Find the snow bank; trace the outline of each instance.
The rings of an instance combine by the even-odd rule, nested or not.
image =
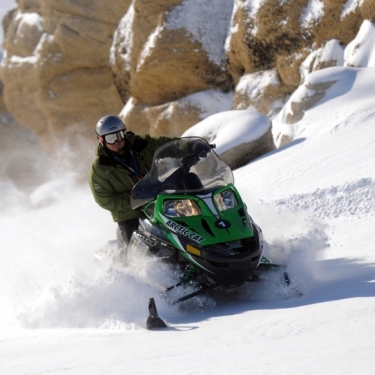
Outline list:
[[[360,67],[371,67],[375,66],[375,45],[374,41],[375,37],[375,23],[365,20],[362,24],[360,29],[355,39],[349,43],[345,49],[345,53],[344,57],[345,61],[345,66]]]
[[[271,128],[271,123],[268,117],[254,110],[237,110],[218,113],[211,116],[200,122],[186,131],[182,136],[198,136],[204,138],[210,143],[216,143],[216,151],[219,155],[240,144],[250,142],[256,140],[266,133]]]

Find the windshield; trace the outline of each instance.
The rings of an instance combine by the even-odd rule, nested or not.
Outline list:
[[[131,204],[133,209],[137,208],[155,199],[160,194],[200,194],[209,190],[213,190],[234,182],[232,171],[226,163],[218,157],[211,147],[204,139],[196,137],[188,137],[169,142],[157,149],[154,156],[151,169],[147,175],[139,182],[134,187],[131,194]]]

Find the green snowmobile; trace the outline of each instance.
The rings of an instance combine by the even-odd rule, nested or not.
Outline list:
[[[141,251],[145,251],[177,264],[181,267],[181,281],[175,285],[166,288],[166,292],[187,283],[195,285],[195,291],[178,299],[175,303],[181,302],[212,289],[238,286],[248,282],[259,281],[261,271],[283,267],[263,260],[263,233],[247,212],[247,208],[235,186],[232,171],[226,163],[220,159],[211,146],[203,138],[189,137],[167,143],[159,148],[155,153],[151,170],[132,190],[131,199],[133,209],[142,208],[139,229],[133,235],[127,247],[128,254]],[[283,275],[285,283],[290,284],[286,270]],[[149,309],[152,316],[153,306],[152,299]]]

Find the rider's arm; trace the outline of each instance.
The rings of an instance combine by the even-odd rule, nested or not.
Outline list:
[[[130,193],[131,189],[134,184],[128,176],[129,181],[122,181],[121,186],[114,186],[107,173],[103,172],[99,166],[94,165],[90,171],[89,180],[89,184],[95,201],[103,208],[111,212],[114,221],[122,221],[136,218],[140,215],[137,211],[133,211],[130,204]]]
[[[177,139],[173,147],[167,147],[162,150],[159,154],[159,158],[165,158],[169,157],[174,158],[180,158],[189,155],[193,154],[197,156],[205,157],[210,150],[211,150],[212,146],[207,143],[204,139],[195,137],[187,137],[183,138]]]

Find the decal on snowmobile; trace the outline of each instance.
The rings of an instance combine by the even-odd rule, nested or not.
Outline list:
[[[196,195],[200,198],[205,202],[207,206],[216,217],[219,218],[220,216],[217,211],[213,203],[212,198],[212,193],[204,195]]]
[[[164,224],[174,231],[190,239],[195,242],[199,243],[205,240],[205,238],[190,230],[170,220],[169,220]]]
[[[172,233],[172,238],[174,242],[176,247],[177,247],[184,252],[186,252],[183,245],[181,243],[179,239],[176,235]]]
[[[215,222],[215,226],[220,229],[227,229],[231,227],[231,223],[230,222],[226,220],[220,219]]]

